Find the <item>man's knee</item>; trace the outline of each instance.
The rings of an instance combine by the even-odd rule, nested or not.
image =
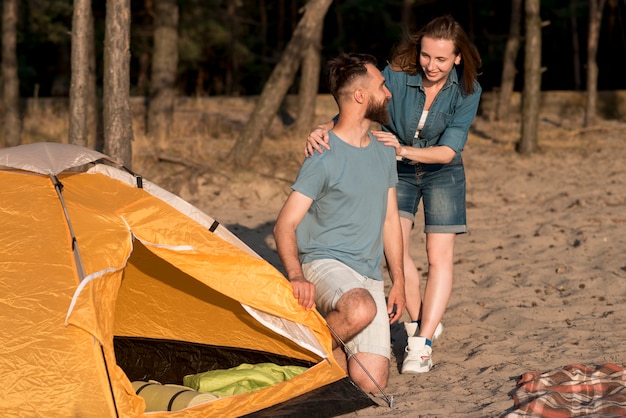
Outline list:
[[[341,297],[337,305],[337,310],[342,313],[350,324],[356,328],[362,329],[369,325],[375,317],[377,312],[377,308],[374,300],[370,294],[366,289],[352,289]]]

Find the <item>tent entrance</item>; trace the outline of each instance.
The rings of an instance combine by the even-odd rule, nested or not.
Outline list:
[[[310,368],[314,363],[266,352],[244,349],[196,344],[187,342],[128,337],[114,337],[114,344],[117,363],[131,381],[143,381],[154,380],[164,383],[183,385],[183,376],[213,370],[226,369],[238,366],[243,363],[255,364],[262,363],[273,363],[281,366],[292,365]]]
[[[185,375],[224,368],[235,367],[242,363],[273,363],[279,365],[296,365],[304,367],[312,367],[313,363],[270,353],[253,350],[211,346],[173,341],[126,337],[115,337],[114,341],[117,363],[124,371],[131,381],[144,381],[155,380],[160,382],[182,385],[182,380]],[[348,377],[293,398],[288,399],[274,406],[244,416],[241,418],[269,418],[303,416],[314,416],[318,418],[332,417],[376,405],[370,397],[366,394]]]
[[[268,363],[281,367],[310,369],[320,363],[326,364],[326,360],[290,338],[263,324],[267,319],[263,314],[218,291],[175,266],[180,256],[176,251],[162,252],[158,255],[136,238],[133,242],[133,250],[126,264],[115,303],[114,324],[114,346],[116,362],[131,382],[144,382],[155,381],[164,385],[185,385],[185,376],[214,371],[230,372],[230,369],[246,364],[255,366]],[[204,278],[219,274],[220,279],[233,281],[234,273],[224,274],[227,266],[206,267],[201,273]],[[167,256],[167,261],[159,255]]]

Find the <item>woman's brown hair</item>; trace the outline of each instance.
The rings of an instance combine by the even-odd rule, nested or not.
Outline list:
[[[393,52],[391,60],[391,68],[396,71],[402,71],[410,75],[416,75],[420,70],[419,61],[419,57],[421,50],[421,40],[425,37],[448,40],[452,41],[455,47],[455,53],[461,55],[461,65],[463,69],[462,74],[461,87],[464,94],[470,94],[474,92],[474,81],[478,75],[478,70],[482,65],[482,61],[478,52],[459,23],[449,15],[445,15],[432,20],[416,33],[407,35],[406,38]]]

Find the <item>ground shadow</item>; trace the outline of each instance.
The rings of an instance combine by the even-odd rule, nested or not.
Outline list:
[[[407,346],[408,340],[407,334],[403,322],[396,322],[390,325],[392,353],[395,358],[398,372],[401,372],[402,363],[404,359],[405,347]]]
[[[260,256],[271,264],[282,273],[285,274],[278,254],[274,248],[267,243],[269,242],[273,242],[273,230],[275,222],[267,222],[254,228],[250,228],[237,223],[231,224],[223,224],[226,228],[251,248]]]

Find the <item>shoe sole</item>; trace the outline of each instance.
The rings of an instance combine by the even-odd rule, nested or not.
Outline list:
[[[413,370],[407,371],[402,371],[401,374],[421,374],[426,373],[430,371],[430,369],[426,370],[421,370],[417,371]]]
[[[401,372],[401,374],[420,374],[429,372],[432,368],[432,365],[428,367],[424,367],[417,369],[404,370],[404,367],[403,370]]]

